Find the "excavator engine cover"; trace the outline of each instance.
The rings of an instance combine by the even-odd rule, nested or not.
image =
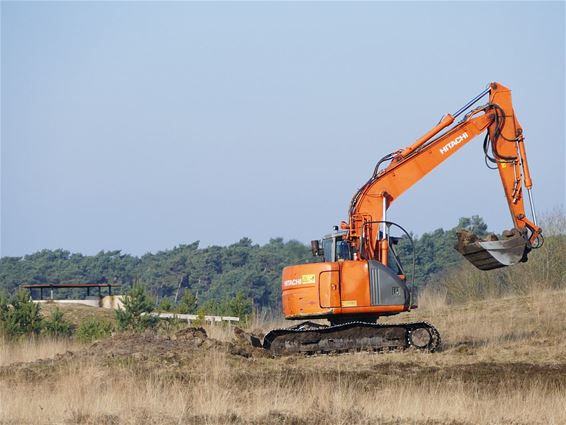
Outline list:
[[[464,230],[457,231],[458,241],[454,248],[460,253],[477,268],[483,270],[490,270],[508,266],[527,261],[527,255],[530,250],[528,241],[524,234],[518,229],[514,229],[503,232],[502,240],[495,235],[489,235],[486,239],[481,239],[471,232]]]

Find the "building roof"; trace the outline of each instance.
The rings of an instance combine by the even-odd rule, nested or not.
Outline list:
[[[118,287],[121,285],[106,283],[65,283],[57,284],[43,283],[41,284],[25,284],[20,286],[23,288],[33,289],[38,288],[48,288],[52,289],[61,288],[101,288]]]

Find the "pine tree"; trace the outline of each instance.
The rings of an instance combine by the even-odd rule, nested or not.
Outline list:
[[[124,298],[123,303],[123,309],[116,310],[115,313],[118,324],[119,330],[128,330],[140,332],[157,325],[159,318],[151,314],[154,310],[154,302],[148,294],[144,285],[138,284],[132,288]]]

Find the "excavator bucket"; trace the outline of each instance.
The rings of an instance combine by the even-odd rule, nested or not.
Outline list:
[[[464,230],[457,231],[458,241],[454,248],[460,253],[477,268],[483,270],[490,270],[508,266],[527,261],[527,255],[530,250],[530,246],[524,234],[518,229],[511,229],[513,230],[504,231],[501,239],[493,234],[483,239],[468,231]]]

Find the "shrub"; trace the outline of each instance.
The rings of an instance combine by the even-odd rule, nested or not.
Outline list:
[[[197,299],[189,290],[185,290],[177,308],[177,312],[181,314],[194,314],[197,309]]]
[[[101,319],[94,317],[90,317],[81,322],[78,327],[75,335],[78,341],[85,343],[87,343],[110,336],[113,329],[112,323],[107,320]]]
[[[147,293],[144,285],[135,285],[124,298],[123,303],[123,309],[115,311],[118,326],[120,330],[129,330],[137,332],[143,331],[149,328],[153,328],[158,324],[159,318],[151,314],[154,309],[154,302]]]
[[[159,304],[159,309],[160,311],[169,312],[173,310],[173,303],[170,298],[163,298]]]
[[[44,333],[52,337],[67,337],[71,336],[73,331],[73,327],[71,323],[67,322],[64,318],[64,314],[57,306],[51,313],[49,319],[44,319],[43,324],[43,329]]]
[[[197,318],[191,322],[191,325],[194,326],[201,326],[205,324],[205,312],[203,309],[199,309],[197,312]]]
[[[251,299],[245,298],[242,292],[239,292],[236,296],[228,300],[227,305],[228,306],[227,311],[228,314],[238,317],[243,321],[247,321],[252,311],[253,304]]]
[[[242,322],[247,322],[249,319],[252,312],[253,304],[251,299],[245,297],[241,291],[231,298],[225,298],[221,301],[207,300],[199,310],[207,313],[208,314],[226,316],[232,316],[239,317]]]
[[[4,324],[7,319],[7,317],[9,310],[9,303],[8,298],[4,292],[0,290],[0,330],[4,330]]]
[[[30,296],[29,292],[25,290],[19,290],[8,304],[7,297],[1,297],[0,316],[0,326],[3,333],[9,337],[16,337],[26,335],[40,334],[42,326],[42,318],[39,304],[33,303]]]

